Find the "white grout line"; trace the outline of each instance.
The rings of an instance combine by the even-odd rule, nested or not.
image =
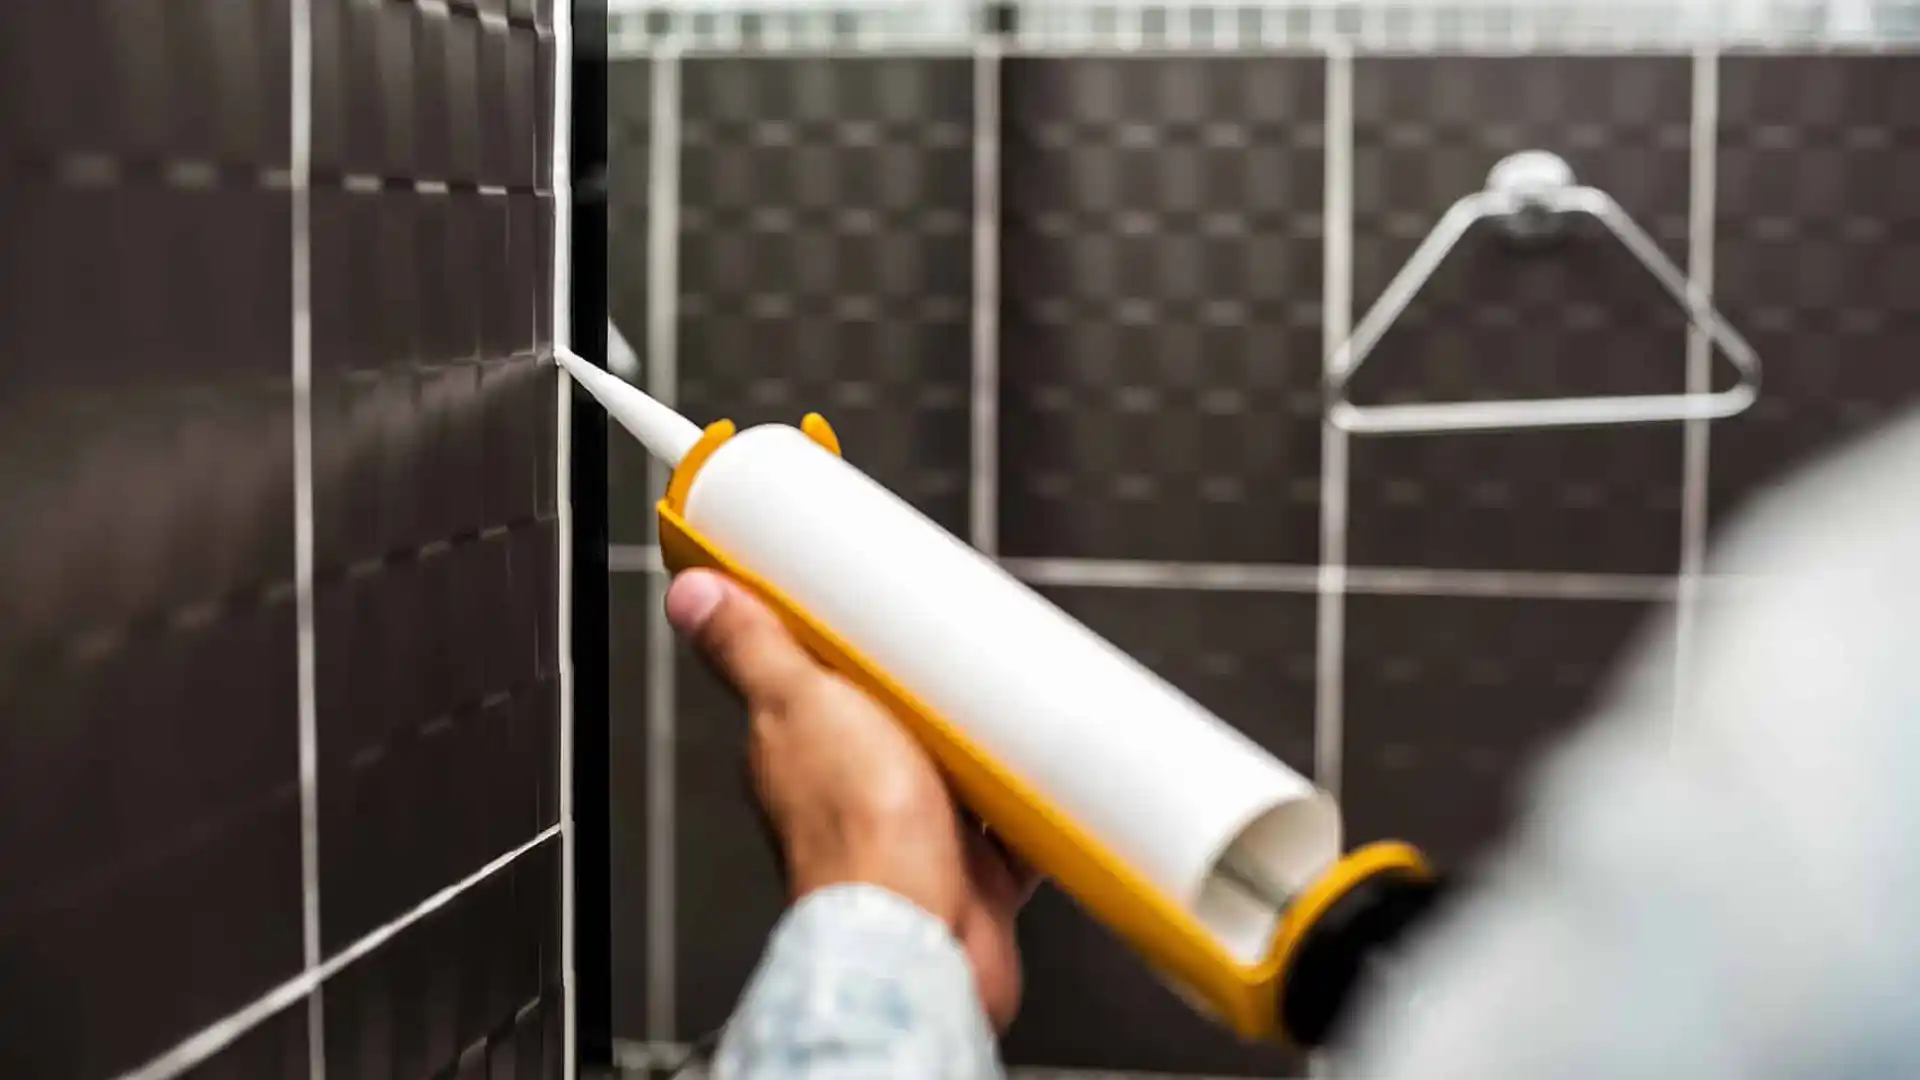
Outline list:
[[[1679,580],[1675,608],[1674,711],[1669,721],[1677,725],[1683,696],[1691,675],[1700,583],[1707,544],[1710,422],[1701,418],[1685,422]],[[1694,56],[1689,223],[1689,276],[1703,298],[1710,303],[1713,296],[1719,101],[1718,53],[1705,49]],[[1690,325],[1686,355],[1686,388],[1689,393],[1708,393],[1712,387],[1713,345],[1705,330]]]
[[[1196,47],[1140,41],[1085,45],[1028,40],[1017,40],[1007,49],[1008,55],[1041,59],[1144,59],[1148,60],[1209,59],[1268,59],[1317,58],[1329,54],[1330,48],[1317,43],[1303,42],[1288,44]],[[1345,43],[1336,43],[1330,49],[1348,49]]]
[[[1312,566],[1072,559],[1012,558],[1001,561],[1002,568],[1025,582],[1039,586],[1266,592],[1311,593],[1318,589],[1319,571]]]
[[[1343,761],[1344,619],[1345,591],[1349,584],[1346,557],[1348,506],[1348,445],[1346,433],[1322,418],[1321,537],[1316,633],[1315,782],[1338,799]],[[1328,364],[1347,337],[1351,320],[1352,236],[1352,100],[1353,60],[1350,54],[1331,50],[1326,58],[1324,142],[1323,249],[1323,364]]]
[[[1566,600],[1666,601],[1675,597],[1678,580],[1673,576],[1398,567],[1341,567],[1340,594]],[[1043,587],[1323,594],[1327,577],[1324,566],[1306,565],[1014,557],[997,560],[1004,569],[1027,584]],[[617,545],[610,547],[610,565],[614,573],[664,573],[658,549],[649,545]]]
[[[572,380],[560,376],[556,381],[556,517],[557,549],[556,644],[560,705],[558,721],[559,754],[557,784],[561,838],[561,936],[563,1017],[563,1080],[575,1080],[578,1073],[578,996],[576,954],[576,845],[573,786],[575,681],[571,603],[574,575],[571,470]],[[551,323],[554,349],[571,348],[571,227],[571,177],[572,3],[558,0],[553,4],[554,70],[551,183],[553,194]]]
[[[970,467],[970,540],[975,548],[990,555],[998,551],[999,416],[998,409],[1000,388],[999,267],[1001,140],[1001,75],[1000,44],[984,37],[977,46],[973,63],[974,87],[974,170],[972,376],[972,429]]]
[[[308,966],[303,972],[142,1065],[120,1075],[116,1080],[170,1080],[199,1065],[280,1011],[309,995],[318,1000],[317,990],[333,975],[373,952],[415,924],[443,908],[477,884],[505,869],[519,858],[559,834],[560,826],[555,824],[471,874],[437,892],[400,917],[372,931],[319,964]]]
[[[856,46],[786,47],[760,46],[748,43],[726,46],[714,44],[674,42],[662,39],[648,42],[644,48],[623,50],[615,47],[610,54],[613,61],[638,59],[658,55],[662,50],[671,49],[682,57],[697,59],[711,58],[734,60],[813,60],[822,61],[885,58],[891,60],[965,60],[977,54],[975,43],[955,43],[948,45],[865,48]]]
[[[1148,42],[1070,43],[1015,39],[1008,40],[1002,51],[1006,57],[1053,59],[1258,59],[1317,58],[1333,52],[1352,56],[1356,43],[1347,41],[1197,46]],[[664,39],[648,42],[643,48],[613,48],[609,58],[614,61],[640,59],[671,47],[685,57],[742,60],[838,60],[851,59],[964,60],[975,54],[975,45],[969,43],[873,45],[775,46],[745,42],[734,45],[700,42],[668,42]],[[1364,43],[1365,55],[1389,57],[1424,57],[1436,55],[1451,59],[1477,60],[1543,56],[1614,57],[1630,51],[1617,44],[1596,43],[1585,47],[1561,47],[1548,42],[1539,47],[1479,45],[1455,48],[1413,43],[1402,45]],[[1857,55],[1911,55],[1920,50],[1912,47],[1851,51],[1821,46],[1822,54]]]
[[[1345,570],[1347,594],[1570,600],[1661,601],[1672,599],[1676,581],[1669,576],[1517,571],[1481,571],[1445,569],[1350,567]]]
[[[1651,575],[1617,575],[1514,571],[1484,571],[1404,567],[1335,567],[1338,585],[1329,589],[1327,566],[1028,559],[1006,561],[1003,566],[1032,585],[1318,594],[1321,598],[1321,632],[1327,634],[1326,601],[1353,594],[1524,599],[1658,600],[1672,597],[1673,578]],[[1323,650],[1335,660],[1340,658],[1341,611],[1337,605],[1331,631],[1333,648]],[[1339,697],[1330,702],[1337,736]],[[1323,658],[1321,676],[1328,675]]]
[[[300,792],[303,971],[310,974],[321,963],[316,652],[314,580],[314,515],[311,260],[312,18],[311,0],[295,0],[289,7],[290,50],[291,324],[294,491],[294,542],[296,619],[298,784]],[[323,999],[316,992],[307,998],[308,1080],[326,1079]]]
[[[649,1038],[664,1040],[673,1037],[676,1020],[675,872],[676,868],[674,639],[664,613],[666,577],[654,574],[648,579],[647,698],[647,900],[645,934],[648,955],[646,1029]],[[677,402],[678,259],[680,138],[680,57],[670,46],[654,52],[649,149],[648,245],[648,332],[645,376],[648,392],[668,406]],[[666,472],[657,462],[648,462],[648,503],[664,492]]]
[[[1539,47],[1479,45],[1455,48],[1418,43],[1399,44],[1357,40],[1193,47],[1151,42],[1083,44],[1039,41],[1022,42],[1008,49],[1010,55],[1057,59],[1251,59],[1361,55],[1390,58],[1440,58],[1473,61],[1547,56],[1562,57],[1614,57],[1633,54],[1619,45],[1597,44],[1581,47],[1562,47],[1549,43]],[[757,55],[780,55],[769,49]],[[1346,0],[1329,0],[1335,7]],[[1429,1],[1415,0],[1414,7]]]

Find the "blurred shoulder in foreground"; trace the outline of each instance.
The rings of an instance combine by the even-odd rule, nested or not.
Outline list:
[[[1587,729],[1545,765],[1523,827],[1471,891],[1378,983],[1343,1074],[1373,1080],[1459,1076],[1485,1080],[1621,1080],[1625,1077],[1883,1077],[1920,1075],[1920,417],[1902,422],[1797,476],[1750,507],[1709,560],[1687,646],[1676,656],[1671,623],[1659,628]]]

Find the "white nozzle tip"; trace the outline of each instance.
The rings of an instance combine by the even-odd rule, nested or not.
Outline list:
[[[566,350],[556,350],[555,356],[560,365],[606,409],[609,415],[646,447],[649,452],[669,466],[676,466],[701,437],[702,429],[654,398]]]

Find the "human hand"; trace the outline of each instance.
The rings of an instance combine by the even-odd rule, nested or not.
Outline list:
[[[757,795],[782,851],[794,900],[834,884],[865,883],[885,888],[929,912],[950,926],[973,967],[983,1007],[997,1029],[1005,1030],[1020,1005],[1021,975],[1014,930],[1016,914],[1033,892],[1034,878],[979,828],[966,822],[932,760],[887,711],[857,687],[822,665],[795,639],[774,613],[749,592],[717,573],[695,570],[677,576],[665,598],[669,620],[744,699],[750,715],[749,762]]]

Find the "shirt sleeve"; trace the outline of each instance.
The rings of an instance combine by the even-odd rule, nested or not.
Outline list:
[[[822,889],[805,897],[784,916],[721,1041],[712,1072],[718,1080],[994,1080],[1002,1075],[994,1037],[980,1004],[971,966],[946,925],[906,900],[877,886],[847,885]]]
[[[1787,493],[1726,548],[1702,587],[1693,646],[1677,688],[1674,651],[1655,647],[1592,727],[1551,763],[1536,788],[1530,819],[1473,890],[1380,976],[1342,1075],[1359,1080],[1425,1080],[1436,1076],[1499,1080],[1602,1080],[1654,1076],[1731,1080],[1920,1075],[1920,841],[1920,557],[1920,504],[1911,485],[1920,461],[1920,424],[1854,459],[1823,469]]]

